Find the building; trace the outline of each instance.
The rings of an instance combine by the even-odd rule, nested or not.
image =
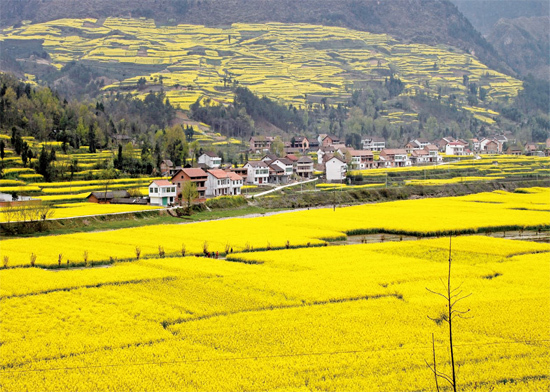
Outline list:
[[[289,182],[293,173],[293,163],[289,159],[283,158],[276,158],[276,159],[268,163],[270,173],[268,181],[271,183],[281,184],[285,184]]]
[[[306,152],[309,148],[309,142],[307,138],[308,137],[304,137],[298,136],[299,137],[294,137],[291,142],[291,146],[292,148],[296,148],[298,152]]]
[[[440,152],[445,152],[447,144],[451,143],[456,141],[453,137],[449,136],[442,138],[435,141],[433,144],[435,144]]]
[[[321,142],[321,146],[326,146],[331,145],[340,144],[341,142],[339,137],[335,135],[328,134],[323,138]]]
[[[447,144],[445,150],[445,154],[448,155],[465,155],[464,146],[461,142],[455,141]]]
[[[342,181],[346,178],[347,168],[347,164],[341,159],[335,156],[334,156],[325,163],[325,167],[326,179],[328,182],[337,181]]]
[[[296,174],[301,177],[306,178],[311,178],[313,175],[314,167],[314,163],[312,159],[308,156],[303,156],[298,159],[296,166]]]
[[[362,138],[361,142],[363,150],[378,151],[378,152],[382,151],[385,147],[385,139],[380,137],[372,136],[368,136],[363,138]]]
[[[207,171],[206,191],[205,194],[208,197],[215,197],[225,195],[230,195],[231,181],[229,173],[223,170],[219,169],[211,169]]]
[[[429,144],[423,148],[428,152],[428,163],[435,163],[442,162],[442,158],[439,153],[438,147],[436,145],[432,144]]]
[[[177,197],[176,186],[172,183],[166,180],[154,180],[148,187],[150,203],[151,205],[162,206],[167,206],[171,205],[175,203]]]
[[[413,140],[406,144],[405,149],[408,154],[409,154],[413,151],[417,150],[421,150],[425,147],[430,144],[428,140],[424,138],[419,138]]]
[[[369,150],[359,150],[349,149],[348,151],[351,157],[350,166],[352,170],[357,170],[372,169],[374,165],[374,154]]]
[[[247,170],[247,175],[246,179],[247,183],[259,185],[268,183],[269,173],[269,168],[267,164],[263,161],[248,161],[244,166]]]
[[[242,188],[244,184],[244,178],[241,176],[235,173],[236,172],[229,171],[228,173],[230,181],[230,185],[229,194],[233,196],[237,196],[242,194]]]
[[[168,159],[165,159],[161,161],[160,167],[160,171],[163,176],[169,175],[170,171],[170,170],[174,168],[174,165],[172,161]]]
[[[249,139],[250,147],[250,151],[254,153],[257,153],[266,152],[270,150],[272,142],[274,141],[274,138],[270,136],[254,136]]]
[[[221,158],[214,153],[212,152],[206,152],[199,156],[198,161],[197,161],[199,165],[203,165],[207,168],[212,169],[218,169],[221,165]]]
[[[87,201],[90,202],[102,204],[110,204],[116,199],[129,198],[130,194],[126,191],[97,191],[95,192],[91,192],[87,197]]]
[[[193,201],[198,202],[204,202],[206,199],[206,183],[208,176],[206,172],[199,168],[183,168],[178,171],[170,180],[177,188],[176,190],[177,194],[177,201],[181,201],[182,192],[185,182],[190,182],[195,183],[198,194],[198,198]]]
[[[406,149],[385,149],[380,152],[379,163],[379,167],[384,167],[388,168],[393,167],[402,167],[411,166],[411,162],[405,150]]]

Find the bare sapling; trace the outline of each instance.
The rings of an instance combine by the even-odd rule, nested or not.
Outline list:
[[[33,268],[35,265],[36,260],[38,256],[33,253],[31,253],[30,258],[30,264]]]
[[[139,260],[140,258],[141,252],[141,248],[137,246],[135,248],[136,260]]]
[[[87,250],[86,249],[83,253],[83,259],[85,266],[88,266],[89,262],[88,263],[89,254]]]
[[[63,254],[61,253],[59,254],[58,255],[58,265],[60,268],[61,264],[63,258]]]
[[[4,255],[3,258],[3,267],[6,268],[7,268],[7,267],[9,263],[9,256]]]
[[[441,391],[437,380],[440,378],[448,382],[454,392],[457,392],[457,379],[456,375],[454,351],[453,332],[453,322],[457,318],[468,318],[464,315],[470,311],[470,309],[464,311],[457,309],[457,304],[464,299],[470,296],[471,294],[464,295],[461,289],[462,284],[453,289],[451,285],[451,271],[452,259],[451,255],[452,243],[452,237],[451,235],[449,245],[448,273],[446,285],[442,280],[444,287],[444,292],[442,293],[426,288],[429,292],[444,298],[446,305],[445,312],[438,318],[427,317],[438,324],[444,321],[448,323],[448,329],[449,351],[451,366],[451,374],[449,375],[437,370],[437,365],[434,337],[432,333],[433,365],[425,361],[427,365],[434,375],[437,391]]]
[[[183,242],[181,248],[181,253],[182,257],[185,257],[186,253],[186,246]]]
[[[163,258],[165,257],[165,252],[163,246],[159,245],[158,248],[158,252],[160,257]]]

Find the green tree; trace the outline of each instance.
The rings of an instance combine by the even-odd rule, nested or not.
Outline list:
[[[181,199],[186,201],[188,211],[190,214],[192,201],[198,198],[199,196],[196,184],[195,183],[190,181],[186,181],[183,185],[182,190],[182,194]]]

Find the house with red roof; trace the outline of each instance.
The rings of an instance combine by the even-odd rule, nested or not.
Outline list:
[[[379,161],[379,167],[384,167],[388,168],[393,167],[404,167],[411,166],[411,162],[409,158],[405,149],[384,149],[380,152]]]
[[[177,194],[175,185],[169,181],[165,180],[155,180],[150,183],[148,187],[150,203],[151,205],[164,206],[168,206],[173,204],[176,202]]]
[[[195,183],[199,197],[193,201],[198,202],[202,202],[206,201],[206,183],[208,176],[206,172],[199,168],[182,168],[174,174],[170,181],[178,188],[176,189],[177,195],[177,202],[181,198],[182,190],[185,182],[191,182]]]

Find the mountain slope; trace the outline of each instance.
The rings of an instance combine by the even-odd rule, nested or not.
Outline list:
[[[152,18],[159,24],[176,24],[180,23],[219,26],[229,25],[233,23],[263,23],[267,22],[304,23],[346,27],[357,30],[375,33],[386,33],[404,41],[429,44],[444,44],[454,46],[475,54],[481,61],[495,69],[512,72],[499,58],[494,50],[449,0],[394,0],[390,1],[366,0],[207,0],[200,1],[188,0],[155,0],[154,2],[142,0],[54,0],[47,1],[35,0],[3,0],[0,16],[0,26],[13,25],[24,20],[31,20],[35,23],[65,18],[104,18],[109,16],[140,17]]]
[[[550,3],[546,0],[451,0],[468,19],[476,29],[484,35],[488,35],[500,19],[513,19],[521,17],[533,17],[549,15],[550,9]]]
[[[550,19],[547,15],[543,17],[534,17],[528,18],[524,17],[512,19],[501,19],[491,30],[488,36],[488,39],[499,53],[515,71],[522,75],[526,75],[530,73],[537,78],[548,80],[550,79],[550,52],[549,43]]]

